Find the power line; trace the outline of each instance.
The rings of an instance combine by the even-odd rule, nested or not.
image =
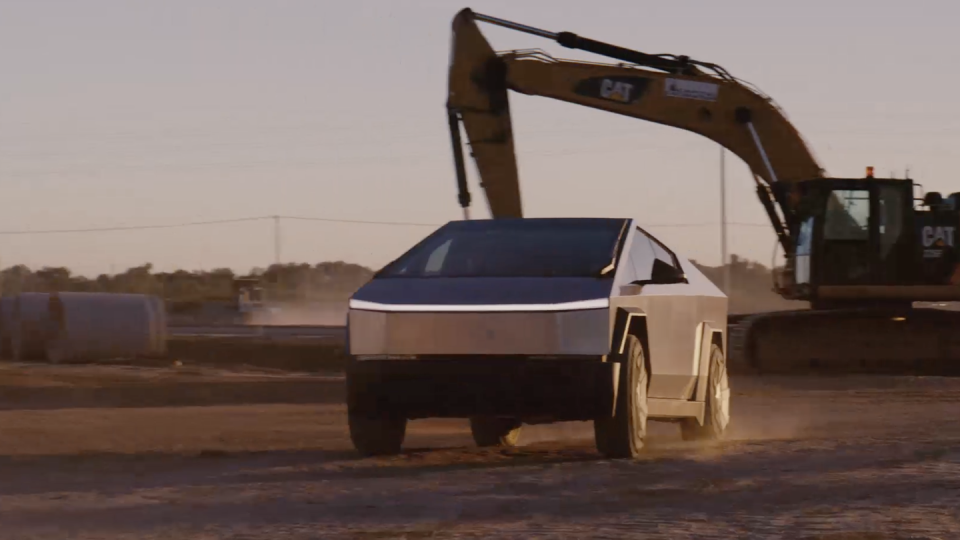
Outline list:
[[[406,226],[431,227],[440,227],[443,223],[426,223],[404,222],[375,221],[361,220],[354,220],[338,219],[295,216],[278,216],[283,219],[306,221],[331,222],[336,223],[364,224],[381,225]]]
[[[211,225],[234,223],[255,221],[271,219],[270,215],[262,217],[256,217],[216,220],[199,221],[169,224],[162,224],[127,226],[96,227],[88,228],[60,229],[28,230],[20,230],[0,231],[0,235],[30,235],[84,233],[105,232],[139,230],[176,228]]]
[[[145,230],[167,229],[217,225],[270,220],[285,220],[353,224],[394,226],[429,227],[439,227],[444,223],[434,223],[366,220],[326,218],[305,216],[270,215],[228,219],[183,222],[179,223],[76,228],[50,229],[0,230],[0,236],[40,235],[63,234],[77,234]],[[718,223],[703,222],[699,223],[671,223],[645,224],[644,227],[659,228],[690,228],[719,226]],[[767,227],[769,224],[755,223],[728,222],[728,226]]]
[[[4,231],[0,230],[0,235],[33,235],[114,232],[123,231],[179,228],[236,223],[282,219],[324,221],[329,222],[370,224],[400,226],[440,226],[438,224],[378,221],[347,220],[327,218],[316,218],[293,216],[257,216],[251,217],[228,219],[185,222],[168,224],[159,224],[124,226],[115,226],[63,229],[8,230]]]
[[[706,222],[702,223],[674,223],[652,224],[644,224],[643,227],[650,228],[684,228],[707,227],[719,227],[721,223]],[[770,224],[760,223],[732,222],[727,222],[727,226],[759,227],[770,227]]]

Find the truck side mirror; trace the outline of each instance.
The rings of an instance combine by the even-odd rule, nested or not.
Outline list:
[[[655,259],[653,265],[651,276],[652,282],[656,284],[673,284],[686,282],[686,276],[681,270],[671,265],[660,259]]]
[[[669,284],[686,283],[686,276],[681,270],[671,265],[660,259],[655,259],[653,263],[650,279],[633,281],[633,284],[641,285],[650,284]]]

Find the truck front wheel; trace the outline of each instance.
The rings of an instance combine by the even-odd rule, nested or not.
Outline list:
[[[356,450],[365,457],[381,455],[394,455],[400,453],[405,435],[407,422],[406,418],[390,415],[374,415],[359,413],[348,413],[348,420],[351,439]]]
[[[347,362],[346,379],[348,424],[351,439],[355,448],[362,456],[393,455],[400,453],[405,436],[407,420],[404,415],[384,410],[380,407],[372,406],[370,402],[377,403],[377,400],[368,395],[367,378],[356,372],[355,361],[351,358]]]
[[[608,458],[636,458],[643,448],[647,429],[648,405],[647,399],[648,389],[648,375],[642,343],[637,337],[629,335],[625,344],[624,352],[619,355],[620,370],[615,413],[612,417],[594,419],[595,440],[598,451]]]

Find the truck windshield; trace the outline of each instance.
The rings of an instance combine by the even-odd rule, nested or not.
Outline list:
[[[598,277],[610,264],[617,253],[619,237],[626,220],[594,218],[555,218],[533,219],[519,219],[460,221],[448,223],[378,273],[377,277]],[[605,272],[604,276],[612,276],[613,272]]]

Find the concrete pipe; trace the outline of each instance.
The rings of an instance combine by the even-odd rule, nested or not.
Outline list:
[[[12,298],[11,326],[10,331],[11,357],[16,361],[33,360],[44,360],[46,355],[46,344],[54,331],[49,309],[50,293],[21,293]]]
[[[77,361],[89,361],[129,357],[157,357],[165,355],[166,345],[165,335],[166,331],[164,310],[158,298],[149,295],[93,293],[59,293],[58,297],[63,307],[59,314],[55,311],[56,306],[51,302],[50,317],[57,323],[52,326],[58,329],[56,336],[47,342],[46,353],[47,359],[52,362]]]
[[[13,304],[13,332],[12,338],[14,357],[21,360],[46,360],[53,363],[69,361],[90,361],[129,357],[160,357],[166,354],[166,319],[162,303],[157,297],[135,294],[85,293],[66,293],[25,293],[17,296]]]
[[[13,319],[13,308],[15,297],[13,296],[0,297],[0,359],[12,359],[12,341]]]

